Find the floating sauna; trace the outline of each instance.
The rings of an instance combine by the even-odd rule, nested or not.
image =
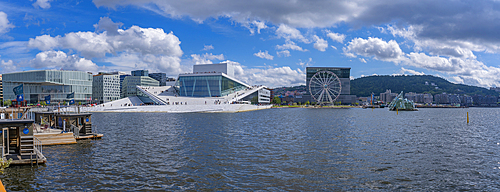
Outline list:
[[[16,119],[10,120],[2,119],[0,122],[1,133],[2,139],[0,140],[2,148],[2,158],[5,160],[12,159],[11,165],[36,164],[42,164],[46,162],[46,158],[42,153],[42,146],[40,140],[35,137],[33,131],[34,125],[34,121],[29,119]]]
[[[45,112],[36,112],[35,115],[36,128],[35,135],[41,140],[43,145],[76,144],[76,140],[85,139],[95,139],[100,138],[104,135],[92,132],[91,113],[67,113]]]

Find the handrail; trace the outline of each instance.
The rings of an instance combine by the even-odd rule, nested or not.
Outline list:
[[[38,159],[39,154],[41,157],[43,154],[42,142],[36,137],[34,136],[33,135],[34,147],[35,145],[34,149],[36,153]]]
[[[73,133],[74,137],[80,136],[79,135],[79,133],[81,128],[74,125],[71,125],[70,127]]]

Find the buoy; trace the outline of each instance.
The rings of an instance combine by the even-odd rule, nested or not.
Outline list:
[[[467,111],[467,125],[469,122],[469,116]]]

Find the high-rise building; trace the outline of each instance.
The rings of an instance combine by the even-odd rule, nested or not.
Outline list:
[[[351,104],[356,102],[356,96],[354,95],[350,95],[350,69],[352,68],[336,67],[307,67],[306,70],[306,84],[307,90],[309,97],[307,98],[310,98],[309,87],[310,83],[310,79],[318,72],[323,71],[328,71],[332,72],[339,78],[341,85],[341,92],[339,96],[336,101],[337,102],[339,101],[343,104]],[[311,97],[310,102],[314,102],[313,101]]]
[[[158,81],[159,81],[161,87],[162,86],[166,86],[166,84],[167,78],[166,73],[150,73],[149,76],[150,77]]]
[[[28,71],[3,74],[4,100],[15,100],[16,98],[13,88],[23,84],[23,90],[24,100],[28,103],[34,104],[39,102],[45,100],[45,96],[51,95],[51,103],[68,101],[72,99],[77,103],[79,102],[86,103],[90,102],[92,95],[92,74],[86,72],[78,71],[50,70],[37,70],[33,71]]]
[[[148,76],[128,76],[124,78],[122,86],[122,93],[123,97],[138,96],[142,96],[143,94],[141,91],[137,90],[136,86],[159,86],[159,82],[156,80]]]
[[[3,89],[2,78],[2,74],[0,74],[0,102],[2,105],[0,105],[1,107],[3,105]]]
[[[95,75],[93,76],[92,89],[92,98],[94,102],[101,103],[105,103],[111,101],[120,99],[120,80],[119,75],[114,75],[103,73],[99,73],[101,74]]]

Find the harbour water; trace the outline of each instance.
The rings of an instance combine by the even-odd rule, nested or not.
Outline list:
[[[127,191],[203,190],[208,191],[285,191],[292,190],[315,191],[356,190],[451,191],[465,190],[500,191],[500,109],[495,108],[439,109],[421,109],[415,112],[396,112],[385,109],[275,109],[238,113],[224,113],[220,114],[204,113],[171,114],[165,113],[93,113],[93,123],[104,136],[102,140],[79,141],[76,145],[44,146],[43,151],[48,160],[46,165],[9,167],[0,177],[8,191],[96,191],[100,190]],[[466,123],[466,112],[469,112],[470,124]]]

